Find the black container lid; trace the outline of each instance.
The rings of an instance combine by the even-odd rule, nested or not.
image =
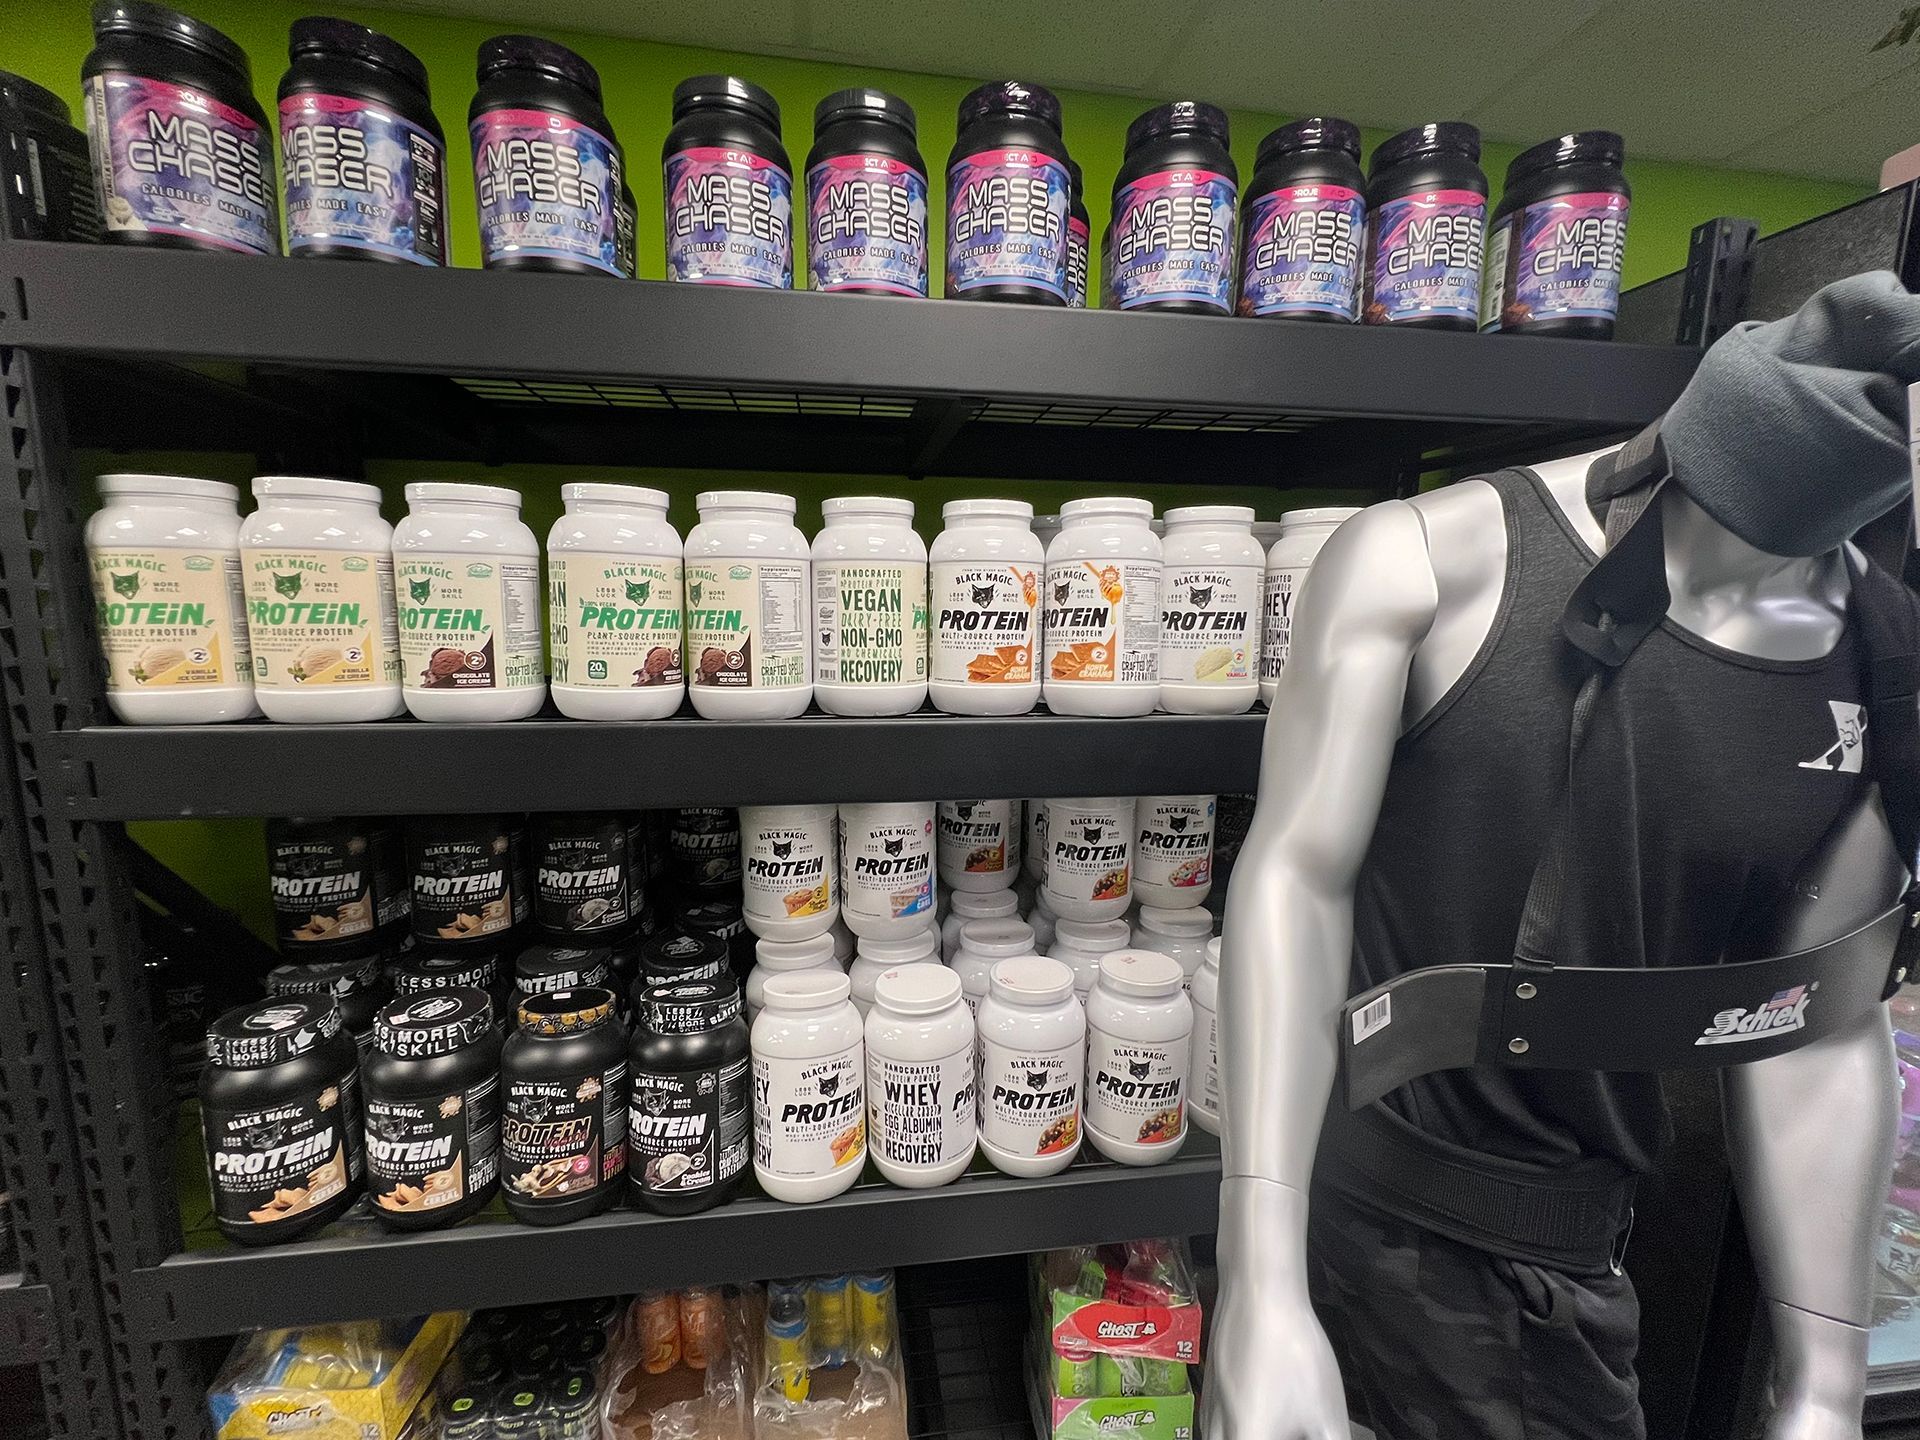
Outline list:
[[[556,977],[579,976],[580,980],[562,980],[564,984],[600,984],[611,971],[612,951],[606,947],[586,947],[539,942],[527,947],[516,959],[514,969],[515,983],[523,990],[557,988],[551,983]]]
[[[423,995],[414,995],[385,1006],[374,1020],[375,1048],[393,1058],[406,1060],[425,1059],[448,1055],[478,1042],[491,1032],[493,1017],[491,1000],[483,990],[467,987],[454,987]]]
[[[638,1007],[642,1023],[647,1031],[664,1036],[700,1033],[720,1028],[740,1017],[742,1006],[740,991],[729,975],[721,979],[660,984],[643,990]]]
[[[1455,155],[1477,162],[1480,155],[1481,136],[1478,128],[1469,122],[1450,121],[1432,123],[1404,130],[1384,141],[1375,149],[1370,162],[1370,175],[1377,175],[1391,166],[1422,155]]]
[[[71,124],[71,112],[65,101],[52,92],[13,72],[0,69],[0,103],[21,109],[38,111],[55,117],[63,124]]]
[[[489,39],[478,48],[477,80],[483,83],[494,74],[511,69],[531,70],[585,90],[598,106],[602,97],[600,77],[592,65],[571,49],[539,37],[523,35],[505,35]]]
[[[583,1372],[571,1371],[547,1385],[549,1410],[562,1422],[562,1433],[582,1433],[577,1427],[580,1420],[593,1414],[597,1401],[597,1388],[592,1375]]]
[[[424,97],[429,95],[428,74],[422,62],[406,47],[371,28],[352,22],[330,17],[307,17],[294,22],[290,28],[288,53],[290,61],[296,61],[304,54],[331,54],[347,56],[393,72]]]
[[[738,933],[744,926],[741,905],[733,900],[704,900],[680,905],[675,912],[675,922],[685,929],[710,935],[725,936]]]
[[[590,1325],[585,1328],[568,1330],[557,1346],[562,1365],[569,1370],[581,1369],[590,1371],[597,1367],[608,1346],[607,1334],[597,1325]]]
[[[584,1033],[607,1023],[612,1018],[615,996],[611,990],[599,987],[582,987],[575,989],[550,992],[527,996],[518,1007],[517,1020],[521,1028],[541,1036],[560,1036]]]
[[[967,94],[958,106],[958,127],[963,130],[970,124],[997,113],[1013,113],[1035,118],[1058,132],[1062,129],[1062,107],[1054,93],[1044,87],[1016,81],[1002,81],[983,84]]]
[[[726,942],[715,935],[701,930],[663,930],[647,940],[641,950],[643,972],[650,975],[670,974],[695,970],[704,967],[725,966],[730,952]]]
[[[829,94],[817,104],[814,115],[814,131],[816,138],[829,126],[843,119],[870,119],[892,124],[905,131],[909,138],[917,137],[917,120],[915,112],[908,102],[887,92],[865,87],[854,87]]]
[[[1577,163],[1600,163],[1618,168],[1624,162],[1624,139],[1618,133],[1604,130],[1592,130],[1562,135],[1537,144],[1522,152],[1511,161],[1506,172],[1506,183],[1509,187],[1522,178],[1558,166]]]
[[[342,1022],[339,1010],[332,1000],[321,996],[290,996],[247,1003],[219,1016],[207,1030],[208,1063],[221,1068],[250,1069],[278,1065],[314,1050],[340,1033]]]
[[[92,8],[92,26],[97,41],[111,35],[130,35],[184,45],[205,54],[238,73],[251,86],[250,61],[241,46],[211,25],[168,8],[141,0],[102,0]]]
[[[1263,165],[1270,159],[1281,155],[1307,151],[1328,150],[1344,153],[1357,162],[1361,154],[1362,143],[1359,129],[1352,122],[1333,117],[1307,117],[1276,128],[1261,141],[1256,154],[1256,165]]]
[[[524,1380],[531,1380],[548,1374],[556,1368],[558,1358],[554,1345],[543,1339],[529,1344],[511,1357],[509,1364],[510,1374]]]
[[[373,988],[378,982],[377,956],[370,954],[350,959],[288,963],[276,967],[265,976],[265,988],[273,996],[328,995],[342,1000]]]
[[[1142,114],[1131,123],[1126,134],[1125,148],[1128,153],[1153,138],[1181,134],[1203,134],[1215,139],[1224,146],[1230,143],[1229,120],[1223,109],[1206,102],[1181,100],[1166,103]]]
[[[423,950],[407,955],[394,965],[390,973],[397,995],[408,996],[460,986],[491,990],[499,985],[503,971],[502,955],[495,950],[472,953],[455,948]]]
[[[444,1440],[478,1440],[490,1431],[492,1424],[491,1403],[494,1379],[471,1379],[464,1385],[445,1394],[441,1404]]]
[[[690,111],[705,108],[718,108],[738,111],[762,122],[778,135],[780,131],[780,108],[776,99],[765,89],[741,77],[719,74],[707,74],[688,78],[675,87],[672,98],[672,117],[676,122]]]
[[[506,1372],[506,1355],[502,1348],[491,1339],[483,1336],[473,1339],[471,1330],[459,1348],[459,1363],[468,1387],[496,1385]]]

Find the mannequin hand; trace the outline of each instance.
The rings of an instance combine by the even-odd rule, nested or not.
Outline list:
[[[1341,1379],[1334,1353],[1309,1303],[1303,1273],[1306,1197],[1282,1185],[1249,1177],[1231,1177],[1222,1184],[1218,1253],[1221,1288],[1207,1353],[1202,1432],[1211,1440],[1348,1440],[1350,1431]]]

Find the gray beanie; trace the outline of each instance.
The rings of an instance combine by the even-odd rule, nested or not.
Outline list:
[[[1742,323],[1713,345],[1659,427],[1676,484],[1726,528],[1763,551],[1782,556],[1810,556],[1833,549],[1900,501],[1910,488],[1907,385],[1920,379],[1920,297],[1909,294],[1891,272],[1861,274],[1827,285],[1784,320]]]

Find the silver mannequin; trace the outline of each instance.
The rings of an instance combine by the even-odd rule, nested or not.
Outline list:
[[[1471,480],[1411,499],[1374,505],[1339,530],[1316,559],[1295,620],[1292,647],[1266,727],[1258,803],[1227,904],[1219,1008],[1224,1168],[1218,1235],[1221,1292],[1207,1366],[1206,1433],[1210,1440],[1349,1440],[1347,1412],[1335,1355],[1309,1305],[1306,1260],[1307,1192],[1323,1115],[1335,1074],[1337,1025],[1348,990],[1354,895],[1399,736],[1433,706],[1466,669],[1491,629],[1504,581],[1507,537],[1497,493]],[[1767,1440],[1861,1440],[1874,1245],[1891,1163],[1899,1099],[1890,1028],[1883,1006],[1855,1028],[1790,1054],[1724,1071],[1728,1149],[1778,1352]],[[1661,494],[1672,620],[1688,631],[1734,651],[1781,661],[1819,658],[1843,632],[1849,582],[1840,553],[1786,560],[1749,547],[1669,484]],[[1533,467],[1589,545],[1603,551],[1605,534],[1584,501],[1585,470],[1599,452]]]

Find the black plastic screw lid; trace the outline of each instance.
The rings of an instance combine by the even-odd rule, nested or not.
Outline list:
[[[601,101],[601,81],[596,69],[586,60],[571,49],[539,37],[524,35],[503,35],[484,41],[478,50],[477,81],[484,83],[492,74],[511,69],[529,69],[581,88],[589,93],[597,106]]]
[[[453,987],[428,994],[410,996],[387,1005],[376,1017],[374,1027],[376,1049],[400,1059],[422,1059],[448,1055],[477,1042],[492,1030],[491,999],[480,989]]]
[[[1361,153],[1361,136],[1358,127],[1346,120],[1333,117],[1307,117],[1276,128],[1261,141],[1256,154],[1256,166],[1280,155],[1313,150],[1329,150],[1345,153],[1357,162]]]
[[[598,987],[582,987],[577,989],[556,991],[527,996],[518,1007],[517,1019],[520,1027],[533,1033],[546,1036],[556,1036],[583,1033],[608,1021],[612,1015],[615,997],[611,990]]]
[[[62,124],[71,124],[71,112],[66,102],[52,92],[13,72],[0,70],[0,105],[37,111],[57,117]]]
[[[646,1028],[657,1034],[680,1034],[717,1028],[730,1022],[741,1014],[742,1002],[738,987],[729,976],[711,981],[679,982],[657,985],[642,992],[640,1005]]]
[[[855,87],[831,93],[819,102],[814,112],[814,129],[816,138],[830,125],[844,118],[872,119],[895,125],[912,137],[917,136],[917,117],[911,105],[901,98],[880,90],[862,87]]]
[[[425,96],[430,95],[428,75],[424,64],[406,47],[371,28],[352,22],[330,17],[308,17],[293,22],[289,35],[289,59],[296,60],[303,54],[343,54],[393,72]]]
[[[396,990],[402,995],[455,986],[475,986],[483,988],[496,982],[501,973],[501,955],[494,951],[470,956],[458,950],[437,951],[427,950],[413,953],[393,968],[392,976]]]
[[[1128,152],[1152,138],[1178,134],[1204,134],[1216,139],[1223,145],[1229,144],[1229,120],[1223,109],[1206,102],[1184,100],[1166,103],[1142,114],[1128,128],[1125,145]]]
[[[1370,164],[1370,175],[1376,175],[1391,166],[1421,155],[1446,154],[1461,156],[1477,162],[1480,155],[1481,136],[1477,127],[1468,122],[1449,121],[1432,123],[1407,129],[1382,142],[1374,151]]]
[[[1062,128],[1061,106],[1057,96],[1044,87],[1016,81],[1002,81],[983,84],[962,98],[958,110],[958,126],[963,130],[971,123],[997,112],[1017,113],[1037,119],[1058,131]]]
[[[344,998],[370,988],[377,982],[378,972],[375,958],[371,955],[352,959],[284,964],[272,969],[265,978],[265,987],[271,995],[331,995]]]
[[[1537,144],[1522,152],[1511,161],[1506,172],[1506,183],[1510,186],[1518,179],[1560,165],[1576,163],[1599,163],[1618,166],[1624,162],[1624,139],[1618,133],[1602,130],[1592,130],[1562,135]]]
[[[207,1037],[208,1063],[223,1068],[259,1068],[281,1064],[318,1047],[340,1033],[342,1022],[339,1010],[329,997],[288,996],[252,1002],[224,1013],[210,1025]]]
[[[652,972],[690,969],[701,964],[724,963],[728,954],[725,941],[704,930],[674,930],[660,932],[649,938],[642,948],[643,965]]]
[[[92,10],[92,25],[97,40],[113,34],[136,35],[166,40],[194,48],[234,70],[251,85],[251,71],[248,57],[240,45],[214,27],[192,17],[145,0],[101,0]]]
[[[570,971],[585,971],[597,968],[604,970],[611,965],[612,953],[609,947],[570,946],[539,942],[529,946],[516,958],[514,970],[516,978],[525,981]]]
[[[776,99],[765,89],[743,78],[724,74],[708,74],[688,78],[675,87],[672,99],[672,116],[676,122],[693,109],[714,107],[737,110],[761,121],[778,134],[780,130],[780,108]]]

